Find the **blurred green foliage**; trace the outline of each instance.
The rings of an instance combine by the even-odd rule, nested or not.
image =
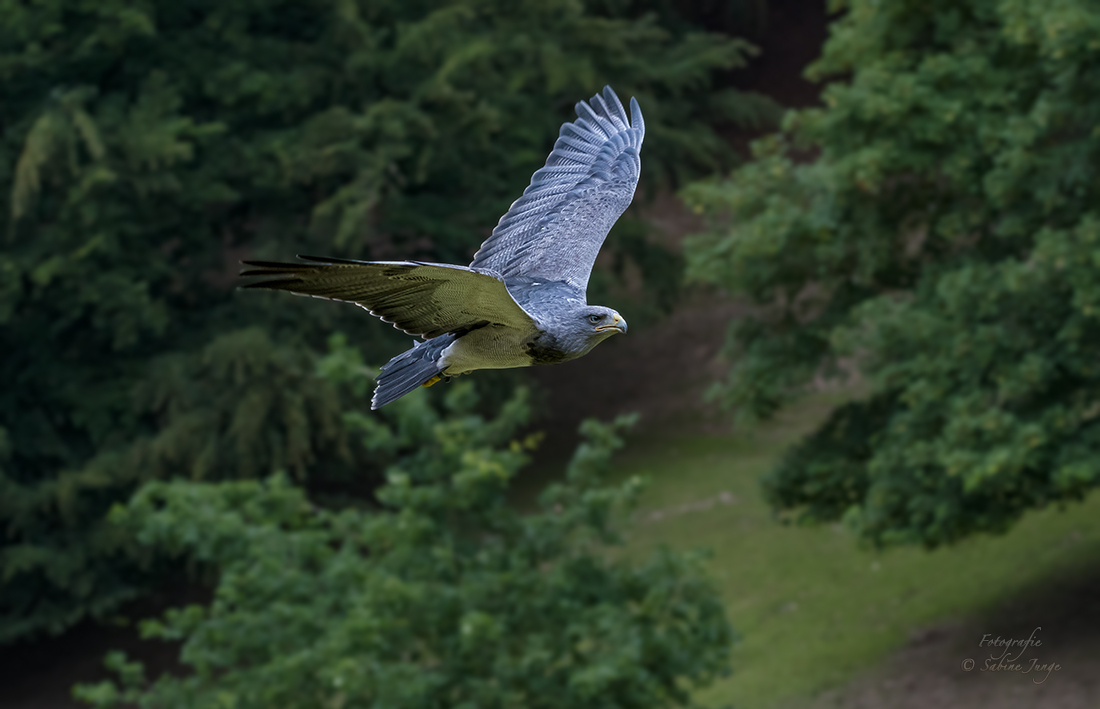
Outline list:
[[[521,514],[505,494],[537,439],[511,439],[530,414],[521,390],[491,421],[477,415],[472,381],[448,388],[441,413],[427,406],[423,398],[402,398],[380,416],[354,416],[353,425],[368,449],[392,461],[374,506],[333,511],[316,506],[283,475],[264,481],[152,482],[112,514],[113,521],[162,554],[183,555],[213,567],[219,578],[212,603],[173,609],[141,626],[144,637],[183,641],[180,657],[192,672],[146,681],[142,665],[114,652],[107,661],[120,680],[77,687],[76,696],[97,706],[287,708],[391,706],[410,707],[667,707],[687,705],[690,690],[725,671],[732,634],[716,591],[701,573],[699,557],[663,550],[641,564],[610,552],[618,541],[611,518],[640,489],[637,477],[613,487],[600,484],[628,417],[606,425],[589,419],[564,480],[543,492],[539,513]],[[327,375],[341,381],[355,372],[354,353],[343,348],[326,363]]]
[[[685,191],[687,201],[711,217],[711,227],[691,242],[688,257],[692,276],[746,295],[758,306],[755,315],[735,325],[731,340],[732,371],[718,396],[749,415],[768,415],[811,379],[851,363],[870,381],[870,397],[841,408],[764,480],[774,507],[810,522],[844,519],[873,543],[943,544],[973,533],[1003,531],[1027,509],[1083,497],[1100,482],[1100,127],[1100,6],[1083,0],[1036,3],[1017,0],[938,2],[852,0],[833,7],[846,13],[834,23],[823,57],[809,70],[813,78],[847,77],[824,88],[824,107],[789,113],[780,134],[755,143],[755,159],[725,181],[699,184]]]
[[[94,2],[0,0],[0,190],[7,206],[0,262],[0,481],[0,642],[45,630],[57,632],[89,614],[100,615],[149,586],[165,569],[133,564],[134,542],[103,522],[107,509],[147,480],[177,476],[206,480],[267,475],[278,467],[323,488],[329,475],[345,482],[372,463],[341,417],[348,396],[315,375],[317,346],[333,331],[361,329],[372,337],[362,345],[371,362],[383,362],[408,340],[353,308],[277,296],[234,297],[236,263],[242,256],[285,257],[298,252],[377,258],[428,258],[465,263],[544,159],[573,104],[610,82],[623,96],[638,95],[647,115],[646,178],[652,185],[719,166],[731,155],[709,124],[718,119],[741,121],[767,115],[770,103],[712,87],[713,72],[742,64],[750,47],[738,40],[683,25],[666,31],[651,13],[614,14],[616,5],[576,1],[218,0]]]

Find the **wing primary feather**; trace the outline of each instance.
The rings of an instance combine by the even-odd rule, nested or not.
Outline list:
[[[642,113],[639,105],[636,99],[632,97],[630,102],[631,110],[631,118],[632,128],[639,131],[644,137],[645,125]]]
[[[604,86],[603,99],[606,105],[615,109],[609,112],[609,116],[616,126],[620,131],[627,130],[628,126],[626,120],[626,112],[621,102],[610,86]]]

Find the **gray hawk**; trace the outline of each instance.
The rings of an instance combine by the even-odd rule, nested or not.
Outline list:
[[[422,386],[480,369],[497,369],[561,363],[583,356],[608,337],[627,331],[627,323],[614,309],[587,304],[586,291],[591,269],[610,229],[632,200],[640,173],[644,123],[638,103],[632,97],[630,119],[612,88],[606,86],[602,94],[576,104],[577,120],[565,123],[544,167],[534,173],[531,183],[498,223],[469,266],[411,261],[374,262],[299,256],[305,263],[243,261],[251,268],[240,275],[267,277],[243,287],[283,290],[298,294],[354,303],[405,332],[424,338],[383,366],[371,404],[375,410]]]

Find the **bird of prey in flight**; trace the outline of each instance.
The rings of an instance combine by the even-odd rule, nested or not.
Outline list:
[[[583,356],[608,337],[627,331],[627,322],[612,308],[587,304],[586,291],[591,269],[609,230],[632,201],[640,173],[644,123],[638,103],[632,97],[630,118],[613,90],[606,86],[602,94],[576,104],[577,120],[564,124],[544,166],[535,172],[530,184],[499,222],[468,266],[410,261],[375,262],[299,256],[301,263],[246,261],[242,276],[267,277],[243,287],[283,290],[298,294],[354,303],[401,330],[424,339],[383,366],[371,404],[375,410],[422,386],[481,369],[497,369],[561,363]]]

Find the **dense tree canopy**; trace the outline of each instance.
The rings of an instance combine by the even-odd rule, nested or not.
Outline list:
[[[824,107],[790,113],[781,134],[755,144],[756,159],[724,182],[693,187],[686,198],[713,217],[712,227],[693,241],[690,258],[693,275],[751,297],[761,309],[734,331],[735,364],[721,396],[746,412],[766,415],[816,373],[847,358],[868,377],[870,396],[841,408],[766,480],[766,492],[777,507],[813,521],[845,519],[872,542],[942,544],[974,532],[1003,530],[1025,510],[1057,501],[1079,499],[1100,482],[1100,171],[1100,7],[1085,0],[1039,3],[1011,0],[932,2],[851,0],[811,74],[820,79],[845,76],[824,88]]]
[[[463,381],[447,391],[442,414],[432,410],[423,398],[402,398],[381,414],[352,417],[368,448],[392,461],[377,506],[330,511],[314,505],[283,477],[259,481],[149,483],[113,516],[115,523],[163,553],[183,554],[214,567],[219,579],[211,605],[174,609],[142,626],[146,637],[183,640],[181,659],[194,673],[146,681],[141,664],[114,653],[109,660],[120,681],[78,688],[77,695],[99,707],[130,706],[169,708],[232,706],[242,709],[337,707],[666,707],[687,705],[689,687],[707,682],[726,669],[731,634],[719,596],[701,574],[697,557],[664,551],[641,563],[611,556],[615,513],[639,488],[635,478],[613,487],[600,483],[627,419],[608,426],[590,420],[564,481],[545,490],[537,514],[522,514],[506,497],[508,486],[535,441],[510,441],[528,413],[522,391],[490,421],[475,415],[472,381]],[[356,386],[363,382],[352,352],[342,347],[325,360],[326,375]]]
[[[609,83],[644,102],[647,119],[647,175],[660,178],[710,166],[725,153],[711,123],[763,116],[767,105],[710,88],[712,71],[741,63],[748,48],[740,41],[683,27],[670,32],[632,5],[571,0],[421,2],[417,0],[191,0],[184,2],[0,1],[0,194],[5,194],[5,239],[0,259],[0,508],[0,642],[43,629],[58,631],[89,613],[103,613],[140,590],[158,570],[139,571],[127,558],[133,541],[101,522],[107,509],[146,480],[179,476],[201,479],[260,476],[280,467],[299,477],[365,470],[370,460],[343,423],[341,393],[315,376],[314,350],[333,329],[366,329],[360,312],[293,298],[233,297],[239,256],[284,257],[298,252],[382,258],[427,257],[464,263],[542,161],[573,104]],[[372,363],[393,352],[399,334],[377,325],[363,345]]]

